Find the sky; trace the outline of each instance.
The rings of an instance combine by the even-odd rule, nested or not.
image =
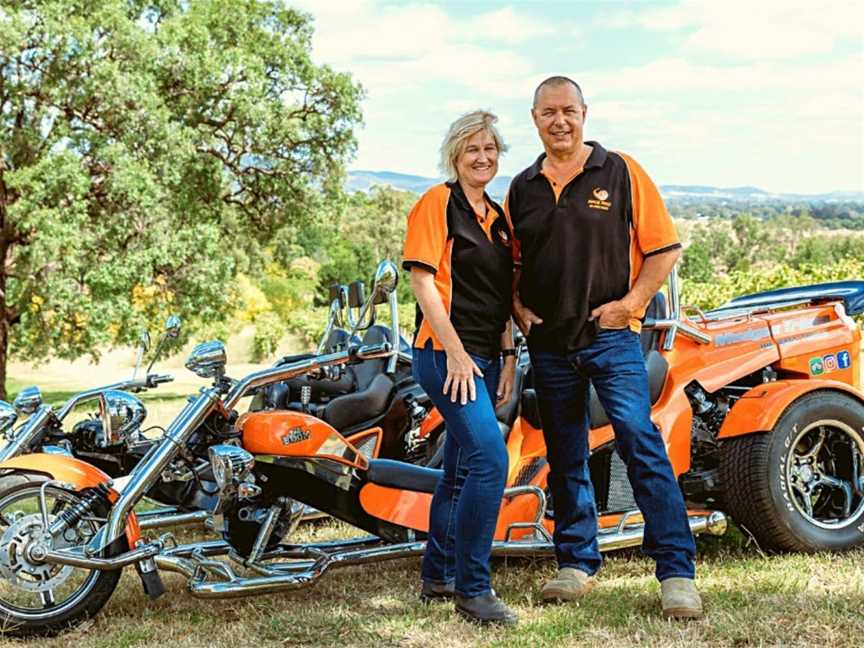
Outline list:
[[[772,192],[799,193],[864,190],[864,2],[833,0],[821,2],[778,1],[645,2],[526,0],[516,3],[480,1],[428,2],[373,0],[285,0],[314,18],[313,60],[351,74],[365,88],[364,125],[357,130],[358,152],[348,169],[383,170],[437,177],[438,149],[449,124],[462,113],[482,107],[495,113],[509,150],[501,159],[498,174],[513,175],[530,164],[542,150],[529,113],[534,87],[547,76],[563,74],[580,83],[589,109],[584,138],[633,155],[659,184],[698,184],[722,187],[755,186]]]

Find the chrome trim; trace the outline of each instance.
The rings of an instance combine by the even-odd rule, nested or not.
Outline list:
[[[17,395],[12,404],[15,409],[24,414],[31,415],[43,404],[43,398],[40,389],[36,385],[23,388]]]
[[[162,544],[157,541],[123,553],[111,558],[98,558],[89,556],[79,547],[74,549],[48,550],[39,545],[32,546],[28,551],[28,559],[38,562],[67,565],[89,569],[110,570],[120,569],[128,565],[157,556],[162,549]]]
[[[224,401],[225,408],[231,410],[244,395],[250,390],[272,382],[280,382],[320,367],[342,364],[352,359],[352,354],[352,350],[345,350],[301,360],[285,365],[263,369],[248,375],[233,386]],[[392,352],[392,345],[386,344],[367,345],[353,351],[357,358],[367,359],[383,357],[388,357]]]
[[[127,380],[87,390],[79,393],[73,396],[57,411],[56,416],[58,420],[62,421],[74,407],[84,401],[98,396],[102,393],[109,390],[120,391],[125,391],[137,389],[145,389],[147,386],[146,379],[140,380]]]
[[[368,547],[352,548],[346,543],[311,545],[286,548],[281,551],[267,553],[266,557],[297,557],[306,559],[295,563],[255,564],[249,566],[262,575],[250,578],[238,577],[228,563],[211,559],[206,556],[228,554],[237,563],[238,558],[229,547],[210,543],[206,549],[203,544],[177,547],[155,557],[155,561],[159,568],[184,574],[189,580],[190,593],[197,598],[229,598],[304,588],[317,582],[329,569],[421,555],[425,550],[425,542],[407,542],[396,544],[379,544]],[[601,552],[641,544],[644,531],[644,524],[626,524],[635,514],[627,511],[617,527],[598,531],[598,541]],[[515,540],[493,542],[492,554],[496,556],[548,556],[554,554],[554,544],[548,540]],[[726,530],[726,516],[721,512],[716,511],[703,515],[689,516],[689,527],[694,534],[704,532],[720,535]],[[369,544],[370,538],[356,539],[355,544]],[[208,576],[214,576],[220,580],[208,580]]]
[[[172,513],[167,513],[159,515],[153,515],[145,516],[138,514],[139,529],[144,530],[201,523],[202,524],[206,523],[211,514],[206,511],[178,512]]]
[[[112,507],[106,524],[88,543],[88,553],[96,554],[119,537],[123,532],[127,516],[134,506],[155,483],[160,477],[163,471],[174,458],[179,450],[184,448],[188,439],[212,410],[219,398],[219,393],[213,388],[204,388],[196,399],[188,403],[169,426],[162,439],[136,466],[130,474],[128,483]]]
[[[0,462],[10,459],[24,453],[31,452],[30,446],[38,436],[45,424],[53,413],[51,406],[47,405],[41,405],[17,431],[15,435],[0,452]]]

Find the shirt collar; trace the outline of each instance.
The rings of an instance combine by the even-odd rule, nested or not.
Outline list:
[[[444,184],[450,189],[452,194],[460,208],[473,215],[475,212],[464,193],[463,189],[458,181],[449,181]],[[495,204],[484,190],[484,199],[486,203],[494,206]]]
[[[608,155],[606,149],[596,141],[586,141],[585,143],[592,146],[592,151],[585,163],[584,168],[586,170],[590,168],[598,168],[604,165]],[[530,181],[542,173],[542,163],[546,156],[546,152],[542,153],[528,169],[528,173],[526,179]]]

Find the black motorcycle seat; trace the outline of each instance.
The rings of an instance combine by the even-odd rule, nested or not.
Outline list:
[[[380,372],[366,389],[336,397],[325,406],[322,417],[325,421],[338,430],[343,431],[361,422],[373,420],[384,414],[395,390],[394,381],[386,374]]]
[[[387,358],[379,358],[377,359],[365,360],[355,365],[351,368],[356,378],[356,389],[359,391],[368,388],[376,377],[384,372],[387,362]],[[391,342],[391,332],[389,328],[379,325],[373,325],[366,332],[363,337],[362,344],[366,345],[379,344],[385,342]]]
[[[668,371],[668,364],[664,357],[656,350],[652,350],[646,356],[646,366],[648,375],[649,391],[652,406],[656,403],[661,394]],[[596,428],[609,424],[609,420],[601,404],[593,385],[591,385],[589,398],[590,424],[591,428]]]
[[[438,483],[443,474],[443,470],[423,467],[398,461],[383,459],[374,459],[369,461],[367,476],[368,481],[378,485],[419,492],[434,493]]]

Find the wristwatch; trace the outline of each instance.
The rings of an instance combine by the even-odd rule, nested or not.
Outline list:
[[[516,355],[516,349],[514,348],[504,348],[501,352],[502,357],[507,358],[505,357],[511,356],[515,357]]]

